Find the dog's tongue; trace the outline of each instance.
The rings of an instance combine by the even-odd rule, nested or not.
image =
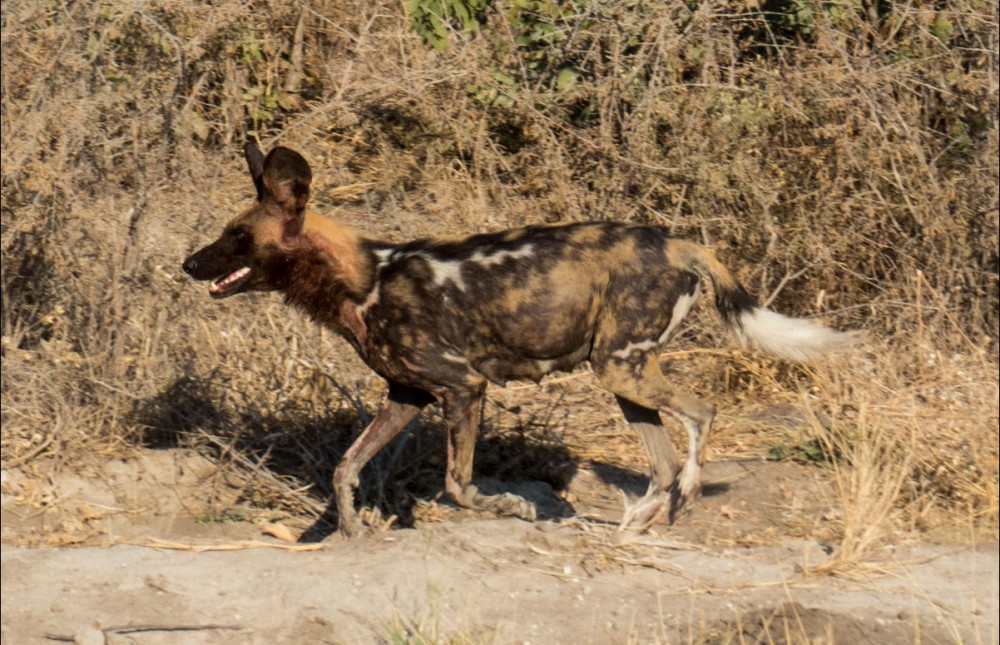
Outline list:
[[[223,293],[232,285],[250,273],[250,267],[244,267],[235,271],[223,278],[213,281],[210,285],[209,293],[216,294]]]

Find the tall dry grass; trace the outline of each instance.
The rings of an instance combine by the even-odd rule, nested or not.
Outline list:
[[[202,443],[210,436],[249,464],[273,466],[277,480],[318,482],[379,397],[379,385],[343,344],[262,295],[215,303],[181,277],[177,264],[252,197],[237,151],[246,135],[303,149],[316,169],[315,208],[389,239],[580,219],[648,221],[714,245],[752,290],[779,310],[869,330],[873,342],[835,377],[776,368],[721,381],[718,364],[688,371],[692,387],[736,405],[814,387],[812,404],[837,420],[837,443],[855,469],[844,497],[873,504],[845,517],[844,536],[871,514],[925,528],[967,521],[997,533],[998,197],[997,6],[985,1],[829,4],[788,2],[626,3],[577,2],[526,17],[504,3],[491,3],[474,30],[453,32],[440,52],[419,40],[399,3],[311,2],[83,2],[61,5],[12,0],[4,6],[2,34],[3,467],[57,468],[136,444]],[[699,313],[678,342],[679,349],[718,343],[712,314]],[[528,23],[552,27],[545,38],[525,39]],[[317,498],[299,496],[311,513]]]

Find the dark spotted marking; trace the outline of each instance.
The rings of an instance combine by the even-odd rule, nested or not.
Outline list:
[[[279,291],[288,303],[344,336],[371,368],[388,381],[387,404],[342,458],[333,478],[341,530],[350,533],[357,527],[353,493],[361,467],[432,400],[441,404],[449,435],[445,492],[457,504],[533,519],[534,506],[513,495],[483,496],[472,484],[472,454],[486,382],[502,385],[513,379],[539,380],[546,374],[588,361],[605,387],[616,395],[627,421],[637,430],[651,458],[650,492],[627,511],[622,525],[647,526],[663,513],[672,519],[684,503],[696,497],[715,409],[674,388],[662,375],[657,360],[660,348],[676,330],[699,292],[699,272],[711,278],[722,317],[741,339],[782,357],[808,358],[849,343],[851,336],[762,309],[706,247],[669,237],[662,228],[605,222],[529,227],[450,240],[419,240],[397,245],[365,239],[358,232],[306,211],[312,173],[304,157],[286,148],[274,148],[265,159],[255,144],[247,144],[246,156],[258,201],[226,226],[219,239],[186,259],[182,268],[197,280],[212,280],[211,295],[220,298],[248,291]],[[682,474],[659,416],[661,410],[679,419],[689,433],[689,455]]]

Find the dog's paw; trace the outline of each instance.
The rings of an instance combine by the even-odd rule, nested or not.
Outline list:
[[[668,515],[668,519],[671,525],[683,511],[689,511],[692,504],[700,498],[702,489],[701,478],[701,467],[694,460],[689,460],[685,465],[677,481],[670,491],[670,505]]]
[[[341,513],[338,518],[338,532],[342,537],[350,539],[362,536],[366,530],[365,524],[363,523],[359,514],[355,512],[349,513]]]
[[[364,526],[357,522],[346,523],[340,522],[338,524],[338,532],[340,536],[349,539],[358,538],[363,534]]]
[[[623,492],[622,493],[625,509],[622,520],[619,525],[619,531],[634,529],[640,531],[645,531],[662,516],[669,515],[671,503],[669,494],[665,492],[650,492],[634,504],[630,503]]]
[[[477,495],[476,506],[481,509],[490,511],[502,516],[512,516],[528,521],[534,521],[537,517],[537,511],[535,505],[522,497],[509,493],[505,493],[497,495],[489,496]]]
[[[701,494],[701,472],[702,468],[694,460],[687,460],[679,478],[679,492],[682,504],[687,505],[698,500]]]

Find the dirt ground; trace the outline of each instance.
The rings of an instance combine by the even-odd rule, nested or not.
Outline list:
[[[673,526],[659,525],[646,535],[617,531],[623,493],[641,493],[642,476],[624,471],[610,473],[595,464],[581,464],[560,500],[546,484],[527,482],[513,489],[539,502],[542,518],[534,523],[484,516],[429,501],[414,528],[379,530],[353,542],[333,535],[316,544],[292,544],[267,534],[276,524],[295,532],[305,528],[299,519],[232,508],[212,513],[203,506],[205,483],[217,467],[192,451],[144,450],[131,459],[108,462],[93,472],[38,479],[23,471],[3,472],[2,643],[363,643],[396,642],[549,643],[998,643],[998,545],[913,545],[885,548],[876,571],[853,578],[808,576],[802,571],[827,559],[830,546],[817,537],[834,511],[817,468],[756,460],[710,463],[703,500]]]

